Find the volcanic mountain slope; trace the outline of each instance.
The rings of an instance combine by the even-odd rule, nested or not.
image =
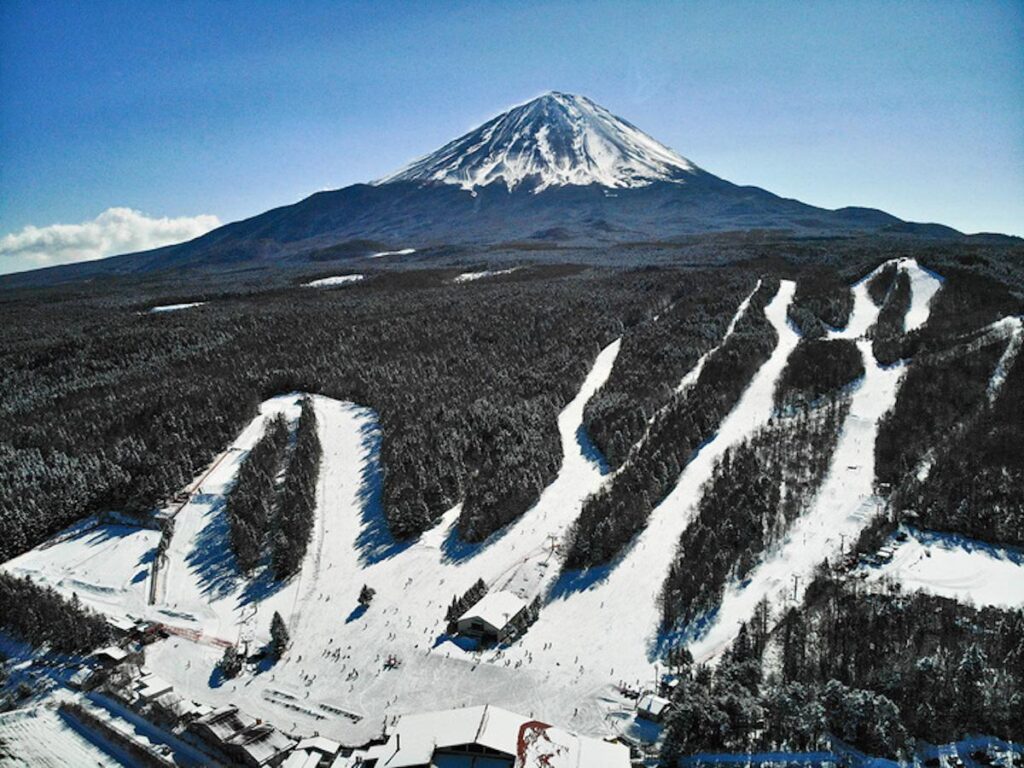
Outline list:
[[[550,187],[598,185],[608,188],[637,188],[659,181],[683,182],[701,173],[691,162],[586,97],[551,92],[499,115],[483,125],[378,182],[382,184],[400,182],[454,184],[466,190],[501,182],[511,191],[522,185],[539,192]]]
[[[660,240],[707,232],[759,229],[787,230],[799,235],[840,235],[887,232],[914,237],[948,237],[960,234],[944,226],[910,224],[881,211],[864,208],[822,209],[751,186],[739,186],[711,174],[585,97],[552,92],[513,108],[432,153],[375,182],[315,194],[303,200],[215,230],[190,242],[89,263],[50,268],[47,278],[70,279],[96,274],[141,272],[171,268],[230,265],[257,260],[318,260],[370,255],[375,251],[457,244],[489,244],[528,241],[585,245]]]

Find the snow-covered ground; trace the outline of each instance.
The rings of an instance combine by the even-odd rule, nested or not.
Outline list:
[[[471,282],[479,280],[484,278],[513,273],[521,268],[519,266],[500,270],[487,270],[475,272],[468,272],[462,273],[453,278],[453,282],[460,283]]]
[[[787,600],[800,599],[816,565],[824,559],[837,557],[845,545],[852,544],[861,531],[881,507],[882,502],[874,493],[875,466],[874,451],[878,420],[894,403],[905,367],[902,363],[885,367],[879,366],[873,355],[871,342],[862,337],[876,320],[879,310],[867,294],[867,284],[875,271],[854,285],[854,306],[847,328],[830,333],[831,338],[855,339],[864,359],[865,375],[853,392],[850,409],[834,452],[829,470],[809,511],[796,521],[783,541],[768,553],[742,583],[734,583],[727,588],[719,609],[690,648],[696,660],[705,661],[717,657],[733,639],[740,623],[750,618],[757,603],[765,596],[777,606]],[[909,273],[912,287],[911,307],[907,314],[907,328],[918,328],[927,321],[931,301],[942,284],[930,273],[920,268],[913,259],[898,261],[899,268]]]
[[[1006,608],[1024,608],[1024,553],[1014,549],[997,547],[955,535],[905,529],[907,536],[904,541],[892,540],[883,548],[892,556],[880,566],[860,566],[858,570],[870,581],[889,579],[899,583],[907,591],[919,591],[972,603],[977,606],[994,606]]]
[[[315,280],[304,284],[305,287],[315,287],[319,288],[330,287],[355,283],[364,280],[364,275],[360,274],[350,274],[346,275],[331,276]]]
[[[730,447],[736,445],[770,418],[776,381],[798,339],[785,317],[795,290],[795,283],[784,281],[764,312],[778,333],[779,341],[769,360],[764,363],[733,410],[723,420],[717,433],[685,468],[673,492],[653,511],[646,527],[619,562],[591,572],[563,577],[555,586],[550,601],[526,636],[512,648],[494,655],[518,663],[536,664],[571,672],[571,683],[579,701],[589,700],[572,726],[599,731],[606,713],[599,691],[608,681],[642,685],[654,683],[660,637],[657,597],[682,533],[693,516],[701,487],[710,475],[716,460]]]
[[[416,252],[416,249],[412,248],[407,248],[399,250],[387,251],[370,254],[367,258],[375,259],[384,257],[395,256],[401,256],[410,255]]]
[[[180,508],[153,605],[146,605],[147,576],[141,566],[155,549],[154,531],[116,538],[102,528],[69,537],[21,556],[5,566],[53,584],[66,594],[77,590],[87,603],[107,613],[141,615],[163,622],[179,634],[147,648],[148,666],[187,697],[215,705],[231,702],[288,730],[322,733],[355,743],[379,733],[385,715],[488,702],[530,715],[544,713],[552,722],[568,724],[581,698],[569,671],[545,664],[522,670],[501,661],[481,664],[476,656],[441,638],[447,603],[481,577],[496,588],[514,588],[526,597],[539,591],[558,566],[552,547],[578,513],[583,498],[602,482],[602,465],[580,430],[584,404],[607,378],[620,347],[618,341],[601,351],[580,392],[558,418],[565,457],[560,473],[536,506],[489,545],[467,547],[454,536],[457,507],[413,545],[393,542],[384,523],[380,498],[379,431],[374,413],[366,409],[321,397],[314,398],[324,455],[318,494],[318,520],[301,572],[284,586],[259,578],[249,581],[238,576],[227,548],[223,501],[245,453],[261,435],[268,416],[281,411],[294,421],[298,411],[298,395],[275,398],[263,404],[260,415],[193,487],[190,499]],[[293,640],[287,655],[269,670],[222,682],[214,668],[224,644],[240,641],[254,648],[265,642],[274,610],[284,615]],[[368,612],[357,610],[357,594],[365,582],[378,592]],[[385,656],[393,653],[401,662],[397,669],[385,670]],[[603,678],[593,693],[605,693],[609,681]],[[103,559],[104,573],[88,564]]]
[[[108,613],[142,615],[164,622],[180,634],[148,647],[148,665],[186,697],[216,705],[233,703],[288,730],[322,733],[352,743],[379,734],[385,716],[488,702],[584,733],[608,735],[629,721],[632,704],[617,693],[614,683],[654,680],[658,622],[655,597],[703,483],[720,454],[769,419],[775,382],[798,338],[785,319],[795,285],[785,281],[766,311],[781,340],[714,438],[686,468],[675,491],[653,512],[650,524],[618,566],[581,585],[559,581],[558,546],[587,496],[607,480],[606,468],[581,429],[584,405],[609,376],[619,349],[618,341],[601,351],[578,394],[558,416],[564,459],[558,475],[531,510],[483,545],[465,545],[455,536],[458,506],[413,544],[392,541],[384,523],[380,497],[379,430],[372,411],[321,397],[314,398],[324,455],[318,497],[318,519],[309,551],[298,576],[284,586],[259,578],[247,582],[236,573],[227,548],[222,503],[244,454],[261,435],[268,416],[281,411],[293,421],[299,412],[297,394],[266,401],[259,416],[193,486],[189,500],[180,508],[153,605],[146,605],[147,578],[141,566],[155,546],[154,531],[122,537],[102,555],[107,567],[102,575],[83,565],[111,534],[86,533],[28,553],[7,565],[68,591],[88,581],[96,588],[80,592],[88,603]],[[452,597],[479,579],[528,599],[554,591],[539,620],[520,643],[508,650],[475,653],[444,637],[444,613]],[[241,641],[255,648],[266,640],[273,611],[284,616],[293,641],[285,657],[270,669],[223,682],[214,669],[224,644]],[[378,593],[367,611],[358,610],[356,597],[365,582]],[[400,662],[394,670],[384,666],[389,654]]]
[[[799,338],[785,316],[796,285],[785,280],[765,311],[780,340],[718,431],[683,471],[675,489],[653,512],[648,525],[617,564],[587,573],[560,576],[559,546],[586,497],[608,480],[606,467],[582,428],[583,407],[609,376],[620,347],[618,340],[601,351],[579,392],[557,419],[564,456],[560,471],[533,508],[482,545],[466,545],[456,536],[457,506],[415,542],[395,542],[388,533],[381,505],[380,432],[374,412],[354,404],[314,397],[323,456],[314,533],[300,574],[282,586],[262,576],[247,581],[236,572],[228,547],[223,502],[246,451],[258,440],[268,417],[281,411],[294,423],[300,395],[273,397],[232,445],[189,487],[189,499],[176,511],[174,532],[151,604],[147,604],[149,566],[157,543],[157,532],[111,525],[73,531],[8,563],[5,568],[32,576],[111,614],[145,616],[168,625],[178,634],[147,648],[148,666],[186,697],[213,705],[234,703],[251,714],[299,734],[319,733],[353,744],[379,734],[386,716],[489,703],[586,734],[607,735],[629,726],[632,704],[615,690],[616,682],[654,683],[660,641],[657,596],[681,534],[693,516],[702,487],[720,456],[766,423],[772,413],[774,386]],[[794,526],[789,538],[756,569],[747,584],[730,588],[722,608],[693,649],[700,658],[712,658],[731,638],[759,598],[792,587],[792,575],[801,576],[801,588],[814,564],[851,540],[875,510],[873,448],[876,421],[893,401],[903,368],[875,366],[868,341],[858,341],[869,370],[856,392],[832,466],[812,510]],[[506,650],[470,651],[443,635],[447,604],[479,579],[529,600],[538,595],[547,600],[538,621],[519,642]],[[280,612],[290,630],[291,646],[277,665],[224,682],[214,668],[225,644],[239,642],[253,650],[266,641],[273,611]],[[855,309],[848,328],[834,335],[860,338],[878,315],[861,282],[855,289]],[[914,322],[924,322],[933,290],[911,261],[900,263],[913,274]],[[364,583],[377,590],[368,611],[358,608],[357,597]]]
[[[163,313],[183,310],[204,305],[208,302],[192,302],[190,303],[185,303],[166,305],[155,306],[148,310],[149,313]]]
[[[160,537],[159,530],[114,524],[100,524],[92,518],[69,529],[56,537],[58,543],[33,549],[4,564],[3,569],[19,575],[29,575],[35,582],[50,586],[66,594],[75,593],[86,605],[109,614],[121,616],[129,614],[140,616],[145,612],[152,563]]]

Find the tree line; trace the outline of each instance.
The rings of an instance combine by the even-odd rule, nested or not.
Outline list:
[[[881,365],[890,365],[907,356],[904,337],[905,327],[905,316],[911,305],[912,293],[909,275],[905,270],[900,270],[893,281],[880,310],[875,324],[871,330],[873,355]]]
[[[288,461],[286,474],[275,519],[274,532],[271,541],[271,562],[275,576],[279,579],[286,578],[297,571],[307,550],[315,519],[317,481],[319,476],[322,448],[317,431],[317,422],[312,399],[308,396],[303,398],[296,432],[295,443]]]
[[[268,420],[264,433],[240,464],[235,485],[226,497],[225,511],[229,526],[229,542],[239,568],[244,573],[250,573],[259,562],[269,537],[276,495],[276,478],[282,467],[289,436],[287,424],[282,414]]]
[[[765,278],[728,339],[707,361],[694,385],[683,392],[675,394],[651,425],[649,434],[619,473],[598,491],[585,500],[581,512],[567,534],[565,569],[588,567],[608,562],[615,558],[644,527],[653,508],[668,495],[701,444],[713,436],[721,421],[735,405],[758,369],[769,357],[779,337],[763,311],[778,290],[778,279]]]
[[[49,587],[39,586],[26,577],[19,577],[0,570],[0,628],[37,648],[45,646],[60,653],[85,653],[111,642],[112,637],[110,627],[102,616],[81,605],[76,594],[69,601]]]
[[[674,692],[661,757],[662,766],[677,766],[679,757],[701,751],[832,750],[834,737],[871,755],[908,759],[920,743],[945,743],[975,732],[1018,741],[1024,734],[1024,612],[973,608],[949,599],[924,595],[865,591],[822,570],[807,591],[804,605],[785,610],[771,629],[772,608],[762,601],[715,668],[684,663],[679,670],[680,683]]]
[[[702,355],[719,343],[743,298],[754,289],[756,274],[752,271],[729,269],[718,272],[713,279],[705,272],[682,276],[672,284],[671,293],[663,295],[663,303],[651,317],[633,327],[624,335],[615,364],[606,382],[585,405],[584,422],[588,435],[612,468],[622,467],[632,447],[644,436],[650,420],[673,396],[677,385]]]
[[[840,391],[862,377],[865,371],[862,354],[854,341],[847,339],[813,339],[804,337],[790,354],[786,365],[778,381],[774,395],[776,407],[782,410],[804,409],[815,406],[822,398]]]
[[[880,420],[876,442],[876,473],[879,484],[890,495],[895,514],[901,518],[912,514],[921,525],[998,543],[1024,545],[1024,504],[1017,489],[1024,479],[1020,446],[1024,441],[1024,367],[1020,356],[1011,364],[998,391],[990,393],[990,383],[1010,340],[985,334],[989,324],[1020,309],[1020,302],[990,280],[953,270],[933,302],[929,321],[921,331],[920,349],[910,363],[893,408]]]
[[[256,416],[260,401],[290,391],[314,392],[367,405],[378,412],[382,434],[383,511],[395,537],[413,537],[465,498],[460,528],[470,537],[482,537],[524,512],[539,489],[552,480],[562,460],[557,413],[574,396],[599,349],[662,305],[681,270],[658,270],[658,280],[643,270],[588,271],[535,269],[518,281],[454,286],[433,270],[379,276],[363,285],[336,290],[271,287],[227,290],[237,277],[206,276],[202,291],[226,291],[206,306],[154,316],[138,310],[163,300],[151,282],[111,281],[78,289],[7,291],[0,306],[6,341],[0,352],[0,468],[0,560],[6,560],[87,514],[109,509],[144,512],[180,490]]]
[[[853,305],[853,295],[850,287],[834,269],[810,266],[801,270],[797,278],[794,296],[787,310],[788,318],[806,339],[816,339],[824,336],[828,329],[836,329],[846,327]]]
[[[663,630],[679,629],[716,609],[729,582],[742,581],[754,568],[765,551],[783,539],[793,522],[807,510],[825,477],[850,405],[848,397],[831,398],[814,410],[776,418],[738,446],[725,452],[702,489],[695,518],[684,530],[661,591],[660,600]]]

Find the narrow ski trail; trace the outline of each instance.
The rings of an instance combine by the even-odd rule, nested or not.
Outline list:
[[[799,337],[787,323],[786,312],[795,290],[795,283],[784,281],[764,312],[780,338],[770,358],[761,366],[734,408],[725,418],[716,434],[684,469],[673,491],[653,512],[647,526],[618,564],[593,571],[593,581],[578,591],[556,592],[521,642],[495,656],[526,663],[542,657],[545,665],[573,671],[573,685],[582,690],[620,680],[632,683],[653,680],[659,621],[657,596],[681,534],[693,515],[699,492],[719,456],[770,418],[775,383]],[[583,721],[602,714],[592,710],[582,714],[573,726],[599,730],[599,723]]]
[[[741,622],[749,620],[758,602],[767,597],[776,607],[800,600],[817,563],[838,557],[844,547],[851,544],[884,503],[874,492],[875,468],[875,440],[879,418],[894,405],[906,363],[883,367],[874,359],[871,342],[863,337],[877,318],[879,311],[867,294],[867,283],[881,267],[854,285],[854,308],[846,328],[829,334],[831,338],[855,339],[865,364],[865,375],[853,395],[850,408],[825,479],[808,512],[795,521],[783,541],[769,552],[742,583],[728,586],[718,610],[703,633],[689,646],[695,660],[701,662],[715,659],[734,638]],[[911,259],[897,261],[899,269],[909,272],[912,289],[911,306],[907,313],[906,328],[910,330],[922,326],[928,319],[931,301],[941,286],[941,282]]]

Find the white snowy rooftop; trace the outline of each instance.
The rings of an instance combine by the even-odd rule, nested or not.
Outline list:
[[[671,702],[667,699],[663,697],[648,693],[642,697],[638,703],[637,708],[638,712],[644,713],[655,718],[659,718],[669,706]]]
[[[147,674],[139,679],[136,683],[135,689],[139,696],[144,699],[151,699],[173,690],[173,685],[154,674]]]
[[[515,768],[628,768],[630,752],[626,746],[581,736],[490,705],[473,707],[402,716],[385,744],[372,747],[361,754],[357,752],[351,757],[375,758],[381,768],[406,768],[431,764],[436,751],[476,744],[513,758],[520,757]]]
[[[526,602],[513,593],[506,591],[493,591],[486,594],[482,599],[466,610],[460,619],[473,618],[478,618],[491,626],[499,629],[503,627],[517,614],[526,607]]]
[[[309,751],[297,748],[289,754],[286,760],[282,763],[281,768],[317,768],[323,756],[321,753],[314,751]]]
[[[331,739],[321,736],[314,736],[302,740],[296,745],[296,750],[312,750],[333,756],[339,752],[341,748],[341,744]]]
[[[120,662],[129,654],[121,648],[117,646],[108,646],[95,651],[92,655],[95,657],[106,657],[116,662]]]

